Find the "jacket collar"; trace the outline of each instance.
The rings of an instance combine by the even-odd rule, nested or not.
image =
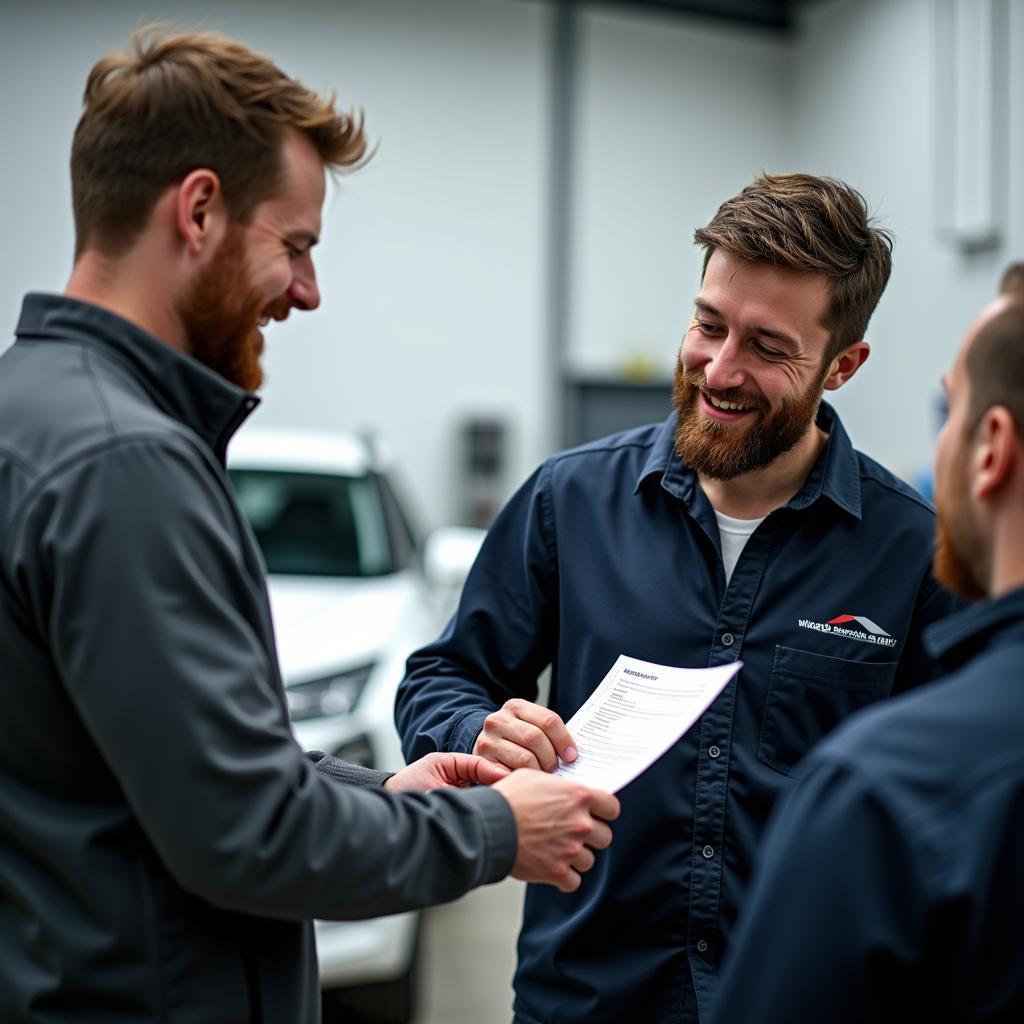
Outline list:
[[[202,364],[114,313],[95,305],[59,295],[30,293],[25,297],[16,333],[19,339],[72,341],[100,351],[114,360],[138,381],[161,410],[194,430],[222,461],[230,437],[260,402],[257,396],[236,386]]]
[[[940,662],[947,671],[957,668],[984,649],[998,635],[1008,631],[1024,640],[1024,586],[995,599],[986,600],[968,607],[930,625],[923,633],[924,644],[929,653]]]
[[[857,519],[861,519],[861,491],[859,466],[856,453],[838,416],[831,406],[822,401],[817,417],[816,424],[830,436],[799,492],[788,503],[788,508],[803,509],[825,497]],[[692,501],[697,487],[697,474],[681,460],[675,450],[674,441],[677,417],[674,411],[660,429],[647,461],[638,478],[635,490],[639,490],[646,478],[659,474],[663,488],[688,504]]]

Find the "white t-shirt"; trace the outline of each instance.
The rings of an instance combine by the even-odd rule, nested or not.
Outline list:
[[[739,519],[723,514],[716,509],[714,510],[718,525],[724,566],[727,585],[730,579],[744,546],[760,524],[766,517],[754,519]]]

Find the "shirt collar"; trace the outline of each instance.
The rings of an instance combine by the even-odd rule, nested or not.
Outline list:
[[[1021,627],[1019,631],[1024,638],[1024,586],[995,599],[986,600],[968,607],[934,623],[925,629],[923,636],[924,645],[930,654],[941,662],[947,671],[957,668],[985,648],[995,635],[1015,625]]]
[[[222,460],[230,437],[260,402],[255,395],[236,386],[202,364],[114,313],[89,303],[58,295],[30,293],[25,297],[16,333],[19,338],[71,341],[100,350],[115,360],[141,384],[161,410],[193,429]]]
[[[861,519],[861,494],[859,464],[855,450],[836,412],[829,404],[822,402],[816,420],[818,426],[828,434],[829,438],[800,490],[790,501],[787,507],[801,509],[808,507],[822,497],[827,498],[856,518]],[[649,456],[637,480],[634,494],[649,476],[660,475],[663,488],[688,503],[692,500],[697,483],[696,473],[683,462],[675,451],[675,433],[677,417],[674,411],[659,430]]]

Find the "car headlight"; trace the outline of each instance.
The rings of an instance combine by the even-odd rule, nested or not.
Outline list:
[[[286,693],[291,720],[297,721],[348,714],[355,708],[374,667],[374,662],[365,665],[339,672],[318,679],[287,686]]]

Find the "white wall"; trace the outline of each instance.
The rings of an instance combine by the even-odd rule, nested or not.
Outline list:
[[[626,359],[642,360],[653,372],[670,377],[700,279],[702,252],[692,244],[693,231],[707,222],[723,200],[735,194],[764,168],[776,167],[787,153],[785,91],[791,44],[778,34],[719,26],[706,20],[654,14],[641,18],[615,7],[595,9],[581,17],[572,296],[568,360],[575,371],[591,374],[614,373]]]
[[[995,293],[1001,269],[1013,259],[1024,259],[1024,20],[1024,1],[1009,0],[1010,111],[1004,130],[1009,133],[1009,191],[1002,244],[994,250],[967,256],[939,237],[936,218],[935,134],[948,131],[948,112],[933,110],[934,75],[949,73],[934,64],[934,0],[831,0],[806,7],[795,49],[788,95],[795,124],[791,167],[842,177],[862,191],[882,222],[896,233],[892,278],[869,328],[872,356],[860,373],[834,400],[858,446],[908,476],[930,465],[939,382],[971,318]]]

